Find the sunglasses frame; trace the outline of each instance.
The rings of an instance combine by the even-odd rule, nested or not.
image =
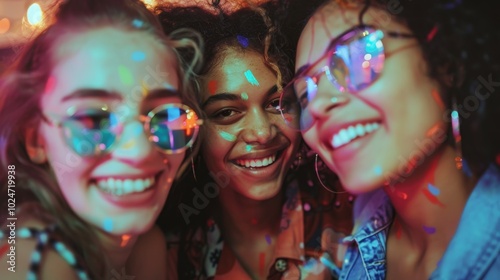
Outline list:
[[[193,109],[186,105],[181,103],[168,103],[157,106],[146,115],[140,115],[134,118],[119,117],[119,125],[123,126],[133,120],[139,120],[142,124],[148,139],[156,149],[165,154],[179,154],[190,148],[198,136],[199,128],[203,123],[203,119],[199,119],[198,115]],[[184,147],[173,150],[166,150],[161,148],[152,140],[153,134],[151,134],[150,129],[151,121],[157,113],[169,108],[176,108],[183,109],[188,114],[192,113],[196,118],[193,129],[194,129],[193,136]],[[73,147],[68,143],[64,133],[63,125],[65,121],[75,116],[77,105],[68,108],[67,112],[72,112],[63,117],[54,115],[42,114],[42,119],[48,123],[61,129],[61,137],[69,148],[82,157],[98,157],[110,153],[121,139],[122,131],[118,134],[115,134],[116,137],[114,141],[106,150],[96,149],[96,153],[82,155]],[[100,108],[103,111],[109,112],[107,105]]]
[[[285,89],[290,87],[295,95],[296,95],[294,83],[299,79],[307,76],[304,74],[310,72],[310,70],[315,68],[318,64],[326,59],[327,63],[312,75],[307,75],[315,84],[318,88],[319,77],[324,73],[326,73],[328,79],[333,86],[337,87],[338,82],[334,78],[331,73],[331,57],[336,51],[336,46],[353,38],[358,34],[363,33],[370,29],[375,32],[379,31],[383,33],[382,39],[386,36],[393,38],[402,38],[406,39],[415,38],[413,34],[384,30],[371,25],[366,25],[362,24],[353,27],[347,30],[332,40],[328,46],[324,54],[313,63],[314,64],[303,66],[294,77],[283,89],[280,98],[280,108],[282,108],[282,101],[286,91]],[[284,110],[280,110],[282,116],[285,121],[289,122],[284,115],[285,114]],[[301,97],[296,96],[298,103],[301,104]],[[377,78],[371,81],[370,85],[374,83],[378,78],[379,74]],[[387,58],[385,47],[384,48],[384,53]],[[305,109],[300,106],[301,111]]]

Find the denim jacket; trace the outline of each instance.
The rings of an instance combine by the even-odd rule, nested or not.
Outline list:
[[[463,279],[471,280],[478,279],[500,279],[500,170],[492,164],[481,177],[470,196],[463,211],[457,230],[435,271],[431,274],[430,279],[434,280]],[[386,279],[386,242],[389,229],[394,217],[394,211],[387,196],[382,189],[360,196],[355,204],[363,209],[355,209],[355,216],[359,227],[355,225],[354,234],[344,239],[349,245],[339,279]]]

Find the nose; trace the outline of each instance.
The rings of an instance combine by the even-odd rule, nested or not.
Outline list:
[[[325,77],[324,79],[320,79],[317,88],[317,92],[313,99],[309,101],[309,103],[305,109],[305,113],[309,112],[310,117],[314,119],[318,119],[327,118],[331,112],[331,110],[340,106],[346,105],[350,100],[350,93],[345,92],[341,92]]]
[[[111,153],[113,157],[118,159],[122,161],[126,161],[132,164],[147,161],[155,151],[152,143],[148,139],[143,127],[142,123],[138,121],[134,121],[126,124],[120,138]]]
[[[276,137],[277,133],[277,128],[274,122],[275,120],[266,112],[261,108],[256,108],[248,111],[245,118],[244,126],[242,134],[242,139],[247,143],[253,143],[264,144]]]

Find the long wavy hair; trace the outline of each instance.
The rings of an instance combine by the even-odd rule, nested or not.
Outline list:
[[[428,65],[428,75],[442,85],[441,97],[447,109],[451,109],[453,101],[463,108],[476,108],[472,110],[465,109],[467,114],[459,114],[463,156],[472,172],[478,175],[492,162],[500,163],[500,127],[496,124],[500,118],[500,89],[497,82],[500,78],[500,55],[498,48],[500,41],[500,34],[497,29],[498,23],[498,2],[486,3],[470,0],[397,0],[393,1],[379,0],[312,0],[315,4],[311,6],[302,1],[282,0],[289,3],[286,34],[296,46],[301,31],[316,8],[326,5],[338,5],[343,8],[362,7],[358,20],[361,25],[365,13],[371,7],[387,12],[397,21],[407,26],[415,36],[418,41]],[[450,124],[447,144],[454,145]],[[487,98],[477,98],[477,91]],[[484,81],[490,81],[491,85],[485,85]],[[309,13],[299,13],[300,9]]]
[[[182,86],[180,93],[182,101],[201,115],[191,82],[194,72],[198,71],[201,64],[200,37],[196,32],[185,29],[170,32],[170,36],[165,35],[156,17],[138,0],[66,0],[58,6],[49,26],[28,43],[24,47],[11,66],[2,76],[0,82],[0,168],[6,171],[9,165],[14,165],[16,174],[16,200],[18,207],[33,202],[41,207],[44,216],[49,216],[66,243],[72,248],[85,265],[92,279],[104,279],[110,273],[108,261],[104,258],[94,229],[73,212],[65,200],[56,181],[52,168],[49,164],[37,164],[31,161],[25,148],[27,127],[39,127],[41,119],[40,99],[52,70],[57,63],[53,56],[53,50],[57,47],[56,43],[64,38],[67,34],[86,31],[107,26],[111,26],[131,32],[143,32],[149,34],[174,52],[178,59],[177,72]],[[7,172],[0,172],[0,187],[2,193],[7,193]],[[195,143],[180,168],[184,168],[189,162],[189,157],[197,152],[199,145]],[[2,209],[7,209],[6,199],[0,203]]]

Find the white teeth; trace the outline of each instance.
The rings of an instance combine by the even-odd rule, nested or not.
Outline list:
[[[270,165],[275,162],[276,158],[276,155],[275,155],[260,159],[244,160],[236,160],[236,163],[241,166],[244,167],[248,168],[252,167],[264,167]]]
[[[155,179],[152,175],[152,177],[140,179],[127,179],[123,180],[114,178],[100,179],[97,181],[97,185],[91,183],[90,187],[97,187],[103,191],[107,193],[111,193],[114,195],[119,196],[138,192],[142,192],[147,189],[154,185]]]
[[[356,124],[355,126],[350,126],[347,128],[342,129],[338,132],[332,137],[331,144],[333,148],[337,148],[344,145],[349,143],[353,140],[364,135],[372,132],[376,130],[380,127],[379,123],[369,123],[364,125],[360,124]]]

